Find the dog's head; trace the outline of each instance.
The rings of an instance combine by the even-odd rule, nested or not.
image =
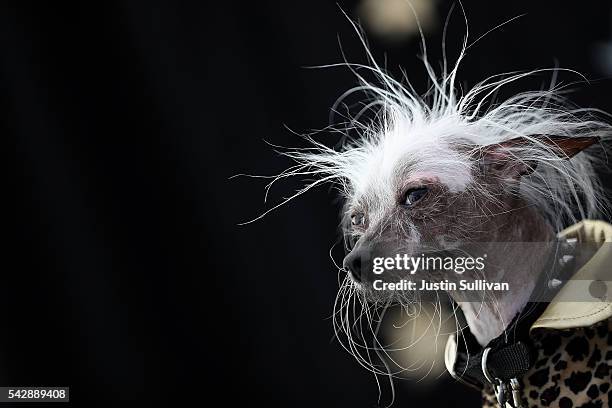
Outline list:
[[[410,257],[455,250],[472,242],[510,242],[541,239],[543,235],[531,237],[524,232],[535,225],[547,224],[549,237],[570,223],[606,212],[606,201],[594,169],[602,159],[590,152],[576,154],[598,141],[607,141],[612,133],[612,126],[597,119],[595,110],[571,108],[553,89],[522,93],[500,102],[490,100],[497,90],[528,75],[524,73],[504,77],[492,77],[461,94],[455,86],[455,77],[462,54],[453,70],[437,77],[426,61],[432,86],[423,96],[415,95],[413,87],[394,80],[375,65],[371,68],[384,87],[375,86],[358,76],[363,83],[353,91],[364,91],[372,97],[349,122],[342,143],[332,148],[308,135],[304,137],[312,147],[283,151],[298,164],[279,174],[272,182],[292,176],[310,176],[312,181],[303,188],[256,219],[316,186],[330,182],[339,189],[345,201],[342,217],[342,226],[347,252],[342,269],[348,272],[353,286],[363,290],[372,279],[373,258],[406,255]],[[432,270],[428,278],[443,280],[445,275]],[[402,272],[396,272],[385,276],[393,280],[402,279]],[[529,213],[521,213],[517,223],[517,211],[529,208]],[[369,111],[373,114],[368,121],[362,116]]]
[[[539,190],[538,179],[544,177],[556,187],[561,179],[551,178],[550,174],[573,174],[574,165],[567,160],[596,141],[595,137],[564,137],[529,135],[480,146],[474,136],[488,132],[477,123],[440,121],[416,128],[397,119],[375,143],[352,147],[361,153],[362,160],[354,162],[351,171],[355,178],[346,202],[342,222],[347,253],[342,265],[360,289],[370,289],[373,281],[382,277],[376,272],[377,262],[384,258],[413,257],[444,254],[449,255],[473,242],[502,242],[532,239],[529,233],[518,229],[524,228],[534,220],[526,219],[516,222],[517,211],[534,205],[532,192]],[[415,270],[395,269],[383,277],[393,281],[401,280]],[[442,270],[428,269],[426,277],[433,280],[449,279]],[[529,178],[540,166],[540,171],[534,180]],[[533,216],[533,212],[522,212],[522,217]]]

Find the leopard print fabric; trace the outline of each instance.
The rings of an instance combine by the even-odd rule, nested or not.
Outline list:
[[[523,403],[527,408],[543,407],[566,408],[608,408],[612,399],[612,318],[590,327],[564,330],[541,329],[533,333],[534,344],[539,353],[534,366],[521,380]],[[483,389],[483,407],[499,407],[492,387]]]

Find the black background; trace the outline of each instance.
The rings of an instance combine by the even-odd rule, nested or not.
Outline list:
[[[364,51],[340,7],[354,18],[356,2],[311,0],[276,2],[57,2],[4,4],[0,12],[0,80],[2,100],[2,134],[15,161],[9,168],[8,200],[15,198],[15,208],[5,212],[9,227],[0,283],[0,385],[70,385],[73,406],[112,406],[124,402],[145,403],[195,400],[216,405],[376,407],[379,395],[374,379],[332,340],[331,310],[337,287],[337,274],[327,252],[336,240],[339,204],[331,190],[317,188],[252,225],[236,226],[264,211],[262,180],[227,179],[235,173],[276,174],[291,164],[263,141],[297,147],[302,142],[283,126],[302,132],[325,127],[333,100],[357,82],[346,68],[311,70],[303,67],[342,62],[338,36],[349,61],[365,62]],[[558,65],[578,70],[593,80],[570,97],[581,105],[611,110],[611,84],[593,58],[595,44],[610,40],[611,6],[604,2],[514,1],[510,2],[464,1],[473,39],[517,14],[528,14],[485,37],[472,48],[460,71],[462,84],[470,85],[492,74]],[[479,395],[447,380],[434,387],[399,382],[396,406],[478,406]],[[398,75],[400,64],[420,90],[425,89],[417,39],[391,44],[371,37],[373,54]],[[440,55],[441,28],[451,2],[436,2],[439,26],[427,34],[433,61]],[[448,48],[456,54],[466,27],[457,8],[449,26]],[[300,180],[290,180],[270,195],[273,204],[300,186]],[[542,75],[532,85],[544,85],[550,76]],[[565,82],[580,79],[569,74]],[[389,402],[386,389],[381,402]]]

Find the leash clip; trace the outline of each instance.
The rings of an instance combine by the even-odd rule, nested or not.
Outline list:
[[[516,378],[512,378],[509,382],[509,384],[505,383],[499,378],[494,378],[489,371],[487,365],[488,355],[492,348],[488,347],[483,351],[481,365],[482,373],[492,386],[494,391],[500,408],[506,408],[506,402],[509,402],[508,396],[508,392],[511,391],[512,401],[512,406],[515,408],[524,408],[520,394],[520,384]]]
[[[510,385],[512,390],[513,404],[515,408],[524,408],[524,406],[521,399],[520,392],[520,384],[517,378],[512,378],[510,381]]]
[[[488,347],[483,350],[481,364],[481,368],[484,375],[487,380],[492,386],[496,396],[500,408],[505,408],[506,396],[507,389],[505,384],[498,378],[493,378],[488,369],[487,364],[488,356],[492,348]]]

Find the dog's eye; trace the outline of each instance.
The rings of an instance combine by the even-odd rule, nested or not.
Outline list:
[[[414,204],[425,196],[428,191],[428,187],[416,187],[418,188],[414,188],[410,189],[406,192],[403,204],[409,206]]]
[[[360,213],[356,213],[351,216],[351,224],[354,226],[361,226],[363,225],[365,221],[365,217],[364,215]]]
[[[347,254],[354,248],[359,238],[360,237],[354,234],[346,234],[345,237],[345,249]]]

